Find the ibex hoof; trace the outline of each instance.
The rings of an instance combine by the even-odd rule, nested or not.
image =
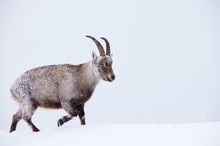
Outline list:
[[[33,132],[37,132],[41,131],[37,128],[33,129]]]
[[[63,125],[64,123],[65,122],[61,119],[60,118],[57,122],[57,126],[59,127]]]

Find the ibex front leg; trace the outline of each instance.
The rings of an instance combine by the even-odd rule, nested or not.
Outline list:
[[[84,108],[84,104],[81,104],[76,106],[77,113],[79,117],[81,124],[81,125],[85,125],[86,124],[85,121],[85,115]]]
[[[57,125],[60,126],[61,126],[65,123],[71,120],[72,118],[77,116],[77,112],[76,108],[74,104],[70,104],[72,103],[67,101],[65,102],[61,102],[61,104],[64,109],[69,115],[65,116],[64,116],[57,121]]]

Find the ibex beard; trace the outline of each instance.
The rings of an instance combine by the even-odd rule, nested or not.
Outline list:
[[[85,116],[84,107],[85,103],[89,100],[92,95],[95,88],[101,79],[107,81],[112,82],[115,78],[115,76],[112,67],[112,56],[110,50],[110,45],[107,39],[103,37],[100,38],[106,42],[106,52],[105,52],[101,43],[91,36],[86,36],[94,41],[99,51],[100,55],[99,57],[93,52],[92,56],[92,60],[86,63],[77,65],[66,64],[56,65],[52,65],[44,66],[36,68],[29,70],[24,73],[15,81],[10,90],[13,98],[19,104],[19,108],[17,112],[13,115],[12,124],[11,122],[10,133],[16,130],[17,123],[22,119],[27,123],[35,133],[40,130],[32,123],[32,117],[34,113],[38,107],[51,108],[57,109],[62,108],[69,114],[64,116],[57,121],[57,125],[60,126],[72,119],[74,117],[78,116],[82,125],[85,125]]]

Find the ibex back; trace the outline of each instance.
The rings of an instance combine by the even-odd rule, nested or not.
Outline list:
[[[92,60],[86,63],[77,65],[64,64],[58,65],[54,65],[44,66],[32,69],[27,71],[18,78],[13,85],[10,90],[13,98],[18,102],[19,108],[16,114],[14,114],[10,129],[10,133],[16,130],[17,123],[22,119],[31,127],[34,132],[40,131],[33,123],[31,119],[38,106],[39,107],[50,108],[63,108],[69,115],[64,116],[57,121],[58,126],[60,126],[72,119],[74,117],[78,116],[80,120],[82,125],[85,125],[85,118],[84,105],[87,100],[92,96],[94,90],[100,79],[111,82],[115,79],[115,76],[112,69],[112,57],[110,51],[110,47],[109,43],[106,39],[102,37],[106,44],[106,54],[101,44],[94,37],[90,36],[86,36],[94,41],[99,50],[100,56],[97,56],[94,52],[92,55]]]

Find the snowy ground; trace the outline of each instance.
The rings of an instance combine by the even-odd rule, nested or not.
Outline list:
[[[85,146],[91,145],[98,146],[220,146],[220,122],[214,122],[212,123],[205,123],[183,124],[122,124],[88,125],[84,126],[76,125],[65,125],[62,127],[55,129],[50,129],[48,130],[42,129],[41,132],[36,133],[32,133],[29,129],[18,130],[15,132],[10,134],[6,131],[0,130],[0,145],[3,146],[51,146],[49,145],[58,146],[62,145]]]

